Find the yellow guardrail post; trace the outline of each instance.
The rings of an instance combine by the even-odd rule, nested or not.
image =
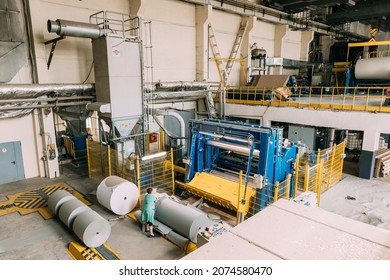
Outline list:
[[[310,168],[309,164],[306,164],[305,167],[304,183],[304,190],[305,192],[308,191],[310,178]]]
[[[288,174],[287,178],[286,189],[286,199],[289,200],[290,194],[290,189],[291,183],[290,185],[291,178],[291,174]]]
[[[319,182],[319,186],[317,188],[317,205],[319,208],[320,204],[322,191],[322,179],[324,164],[324,160],[321,160],[319,166]]]
[[[86,139],[86,146],[87,156],[88,172],[89,178],[91,178],[91,173],[90,158],[89,145],[89,141],[90,140]]]
[[[112,173],[111,170],[111,157],[110,153],[111,155],[110,149],[111,151],[110,146],[111,145],[107,145],[107,154],[108,170],[108,174],[110,177]]]
[[[239,178],[238,190],[237,199],[238,200],[237,203],[237,209],[236,224],[239,224],[240,222],[240,212],[241,200],[240,202],[241,195],[242,179],[242,175],[243,175],[242,171],[240,171]]]
[[[170,156],[171,162],[171,166],[172,182],[172,194],[175,195],[175,178],[174,173],[175,175],[174,161],[173,152],[173,148],[171,148],[170,151],[171,155]]]
[[[276,182],[274,188],[274,201],[275,203],[278,199],[279,191],[279,182]]]
[[[141,180],[140,167],[139,158],[137,155],[135,159],[136,163],[137,181],[138,190],[139,194],[139,204],[141,207]]]
[[[327,189],[331,188],[330,187],[331,180],[333,176],[333,169],[335,153],[336,145],[333,145],[332,150],[330,164],[330,168],[328,176]]]
[[[341,154],[340,165],[340,169],[339,171],[340,177],[337,179],[341,180],[343,171],[343,167],[345,155],[346,139],[344,139],[344,140],[340,145],[339,143],[341,150]]]
[[[299,175],[299,168],[300,160],[299,151],[296,156],[295,168],[295,172],[294,189],[294,199],[297,195],[297,191]]]

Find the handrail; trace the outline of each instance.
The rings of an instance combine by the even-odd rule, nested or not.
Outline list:
[[[390,87],[365,86],[355,87],[327,87],[323,86],[281,87],[276,87],[234,86],[228,86],[226,89],[226,103],[231,103],[249,105],[259,105],[279,107],[284,107],[307,108],[333,110],[356,111],[375,112],[390,113]],[[286,95],[280,93],[281,88]],[[215,98],[218,99],[218,93]]]

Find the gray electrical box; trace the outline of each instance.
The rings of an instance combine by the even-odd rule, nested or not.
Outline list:
[[[304,144],[306,144],[307,147],[312,150],[315,148],[316,142],[316,128],[312,127],[290,125],[288,129],[288,138],[290,142],[292,142],[296,143],[299,141]]]

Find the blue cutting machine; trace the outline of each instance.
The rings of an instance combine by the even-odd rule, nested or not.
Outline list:
[[[260,201],[260,205],[255,206],[261,209],[269,203],[273,201],[274,187],[274,183],[284,181],[289,174],[293,174],[298,147],[291,143],[287,148],[283,144],[283,129],[254,125],[238,122],[224,121],[211,119],[189,120],[190,136],[190,142],[188,146],[188,159],[186,167],[186,183],[190,183],[197,173],[217,171],[221,173],[234,174],[237,176],[241,170],[245,176],[245,188],[253,178],[262,179],[256,190],[256,201]],[[290,196],[294,195],[294,187],[290,188]],[[295,178],[291,175],[291,187]]]

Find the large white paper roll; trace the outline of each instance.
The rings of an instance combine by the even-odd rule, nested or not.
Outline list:
[[[76,199],[76,197],[75,197],[67,191],[65,190],[57,190],[49,196],[48,201],[48,206],[51,211],[56,215],[58,215],[58,212],[63,203],[70,200]]]
[[[159,200],[156,206],[155,217],[157,220],[173,229],[176,232],[189,239],[196,244],[197,241],[197,236],[199,229],[210,225],[212,221],[210,221],[205,213],[193,207],[181,204],[172,200],[168,198],[163,198]]]
[[[72,228],[72,224],[76,217],[83,212],[90,210],[91,209],[79,200],[77,199],[73,199],[75,200],[71,200],[67,201],[60,207],[58,216],[62,222],[70,228]]]
[[[355,69],[355,76],[357,79],[378,80],[390,80],[390,57],[378,57],[380,58],[359,59],[356,64]]]
[[[138,189],[136,185],[124,179],[117,176],[109,176],[102,181],[99,185],[97,189],[97,199],[99,203],[116,214],[119,215],[123,215],[127,214],[133,210],[137,204],[138,200]]]
[[[73,226],[73,230],[76,235],[81,239],[86,246],[93,248],[98,247],[105,243],[109,237],[111,232],[111,227],[108,221],[103,218],[97,213],[91,210],[90,211],[86,211],[78,215],[74,221]]]

